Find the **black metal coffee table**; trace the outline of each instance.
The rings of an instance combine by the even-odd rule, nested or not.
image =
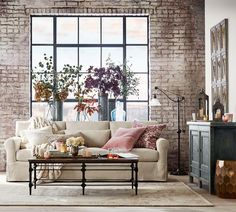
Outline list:
[[[92,179],[86,180],[86,171],[94,170],[105,171],[127,171],[127,170],[131,172],[131,179],[127,180],[128,179],[123,179],[119,180],[119,183],[130,182],[133,190],[135,186],[135,193],[137,196],[138,188],[138,158],[124,158],[110,159],[101,157],[95,158],[72,157],[66,158],[59,158],[39,159],[37,158],[28,160],[29,164],[29,194],[32,195],[32,187],[36,188],[37,181],[41,179],[37,179],[37,171],[42,170],[40,165],[49,165],[47,166],[58,164],[69,164],[76,165],[77,169],[70,169],[70,171],[74,170],[75,171],[82,171],[82,180],[76,180],[76,182],[81,182],[82,192],[83,196],[85,193],[85,188],[89,182],[101,182],[101,180]],[[109,164],[112,166],[107,166],[106,169],[102,169],[101,166],[103,164]],[[64,180],[57,181],[56,180],[53,182],[69,182]],[[94,168],[96,164],[101,168],[98,169]],[[112,180],[112,179],[108,182],[117,182],[117,180]],[[104,180],[105,183],[109,181]],[[31,175],[33,171],[33,176]]]

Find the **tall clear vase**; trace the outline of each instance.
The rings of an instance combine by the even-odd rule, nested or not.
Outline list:
[[[100,121],[104,121],[109,120],[109,111],[108,98],[108,94],[106,93],[99,93],[98,96],[98,105],[99,109],[98,114],[98,120]]]
[[[55,104],[54,106],[53,101],[49,101],[45,112],[45,116],[44,116],[47,120],[51,120],[50,121],[54,119],[54,115],[55,111],[54,113],[55,109]]]
[[[76,122],[77,121],[89,121],[89,118],[85,111],[80,111],[82,112],[77,112]]]

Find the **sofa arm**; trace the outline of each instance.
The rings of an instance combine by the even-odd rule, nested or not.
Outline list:
[[[158,165],[158,170],[159,174],[162,178],[163,179],[167,180],[168,176],[168,163],[167,159],[168,157],[169,141],[163,138],[159,138],[158,140],[157,138],[156,145],[159,156],[158,162],[157,167]]]
[[[16,160],[16,150],[17,152],[20,148],[20,144],[22,140],[20,137],[10,137],[12,138],[8,138],[4,143],[4,144],[6,151],[6,159],[7,163],[11,162],[15,162]]]
[[[168,149],[169,147],[169,141],[163,138],[159,138],[158,140],[157,138],[156,144],[157,150],[159,154],[159,162],[162,162],[167,164]]]

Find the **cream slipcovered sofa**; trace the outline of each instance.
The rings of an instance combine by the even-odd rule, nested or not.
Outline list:
[[[90,148],[92,152],[99,152],[100,149],[115,132],[119,128],[128,128],[132,127],[132,122],[111,122],[107,121],[89,122],[63,121],[57,121],[55,123],[58,129],[67,133],[80,132],[85,139],[86,145]],[[168,140],[160,137],[156,142],[156,150],[144,148],[133,148],[130,152],[139,156],[139,160],[138,169],[139,167],[138,176],[139,180],[144,181],[167,181],[167,156],[169,144]],[[7,155],[6,176],[7,181],[28,181],[28,159],[32,157],[32,149],[21,149],[20,147],[22,140],[20,136],[21,131],[27,129],[29,125],[29,121],[16,121],[16,128],[15,137],[8,138],[5,142],[5,146]],[[86,173],[86,178],[107,179],[117,179],[131,176],[129,172],[105,171],[91,171]],[[81,171],[63,171],[59,179],[74,178],[81,179]],[[157,124],[156,122],[143,122],[144,125],[150,125]]]

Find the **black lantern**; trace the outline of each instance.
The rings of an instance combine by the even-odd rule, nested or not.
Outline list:
[[[221,102],[220,104],[220,99],[217,99],[214,105],[213,106],[213,120],[216,121],[222,121],[222,117],[224,114],[224,106]]]
[[[196,109],[197,119],[200,120],[208,120],[209,116],[209,96],[206,94],[204,89],[201,89],[200,93],[197,95],[196,100]]]

